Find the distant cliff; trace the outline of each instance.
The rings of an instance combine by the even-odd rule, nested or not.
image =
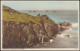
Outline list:
[[[19,12],[14,10],[14,9],[9,8],[11,7],[3,6],[3,21],[2,19],[3,23],[3,27],[2,25],[3,29],[3,35],[2,33],[3,37],[3,48],[20,48],[31,47],[39,43],[41,43],[49,41],[49,39],[56,36],[56,34],[58,34],[60,30],[59,26],[57,25],[59,24],[57,24],[53,21],[49,19],[48,19],[45,17],[32,16],[25,13],[19,13]]]

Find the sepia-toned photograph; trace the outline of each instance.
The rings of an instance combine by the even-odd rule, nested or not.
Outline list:
[[[1,18],[1,25],[2,23],[1,28],[1,37],[2,43],[1,41],[2,49],[27,49],[25,50],[30,49],[53,49],[53,50],[57,48],[62,49],[60,48],[66,49],[70,48],[74,49],[78,49],[79,48],[78,44],[79,46],[79,18],[78,20],[79,16],[79,1],[2,1],[1,6],[2,7],[1,10],[2,15]]]

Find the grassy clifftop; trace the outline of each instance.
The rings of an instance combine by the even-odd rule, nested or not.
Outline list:
[[[40,21],[43,21],[47,23],[53,23],[53,21],[45,18],[46,17],[42,17],[32,16],[28,14],[24,13],[20,13],[9,11],[10,9],[7,8],[7,11],[3,6],[3,20],[7,21],[11,21],[22,22],[32,22],[37,24],[41,24]]]

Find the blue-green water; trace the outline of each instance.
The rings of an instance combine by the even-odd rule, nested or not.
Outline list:
[[[36,11],[36,12],[29,12],[29,11],[20,11],[20,12],[28,13],[29,14],[34,16],[37,16],[39,13],[40,15],[47,15],[51,20],[55,21],[57,24],[58,22],[70,22],[72,25],[73,23],[78,23],[78,11],[77,10],[57,10],[57,11],[48,11],[48,12],[47,11]],[[66,30],[66,31],[62,32],[62,34],[66,35],[67,34],[70,35],[70,38],[62,38],[62,37],[56,38],[56,39],[54,43],[51,43],[51,44],[47,44],[48,46],[45,46],[45,45],[40,45],[36,47],[45,47],[46,48],[46,47],[54,47],[55,46],[55,48],[58,48],[59,47],[61,48],[61,47],[67,47],[67,48],[77,48],[78,47],[78,26],[76,27],[75,26],[70,27],[71,30]],[[57,43],[57,40],[59,40],[59,43]],[[57,46],[54,45],[57,44]],[[62,44],[62,46],[60,46]],[[63,35],[60,35],[63,36]],[[48,45],[51,45],[51,46]],[[53,46],[52,46],[53,45]]]
[[[22,12],[27,13],[31,15],[36,16],[40,13],[40,15],[46,15],[52,19],[53,21],[57,22],[61,22],[65,21],[73,23],[71,22],[76,23],[78,22],[78,11],[76,10],[59,10],[55,12],[53,11],[47,11],[49,12],[43,11],[38,11],[34,12],[24,11],[19,11]]]
[[[38,11],[34,12],[24,11],[19,11],[22,12],[27,13],[31,15],[36,16],[39,14],[42,15],[46,15],[50,18],[52,18],[50,19],[56,22],[56,23],[59,22],[67,22],[74,23],[78,23],[78,10],[57,10],[55,11],[47,11],[49,12],[45,11]],[[78,31],[78,27],[74,28],[72,29]]]

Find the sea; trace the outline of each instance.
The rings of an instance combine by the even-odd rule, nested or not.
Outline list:
[[[78,30],[79,26],[78,17],[78,10],[47,10],[49,11],[43,10],[31,11],[27,10],[23,11],[25,10],[20,10],[20,12],[26,13],[30,15],[37,16],[38,14],[43,15],[47,15],[49,18],[57,23],[62,22],[68,22],[72,24],[72,26],[68,28],[70,29],[68,30],[63,31],[60,35],[56,35],[58,36],[54,39],[50,39],[51,42],[49,43],[40,44],[39,46],[39,44],[36,46],[34,47],[39,48],[78,48],[78,39],[79,35]],[[66,37],[66,35],[69,35],[71,37]]]

